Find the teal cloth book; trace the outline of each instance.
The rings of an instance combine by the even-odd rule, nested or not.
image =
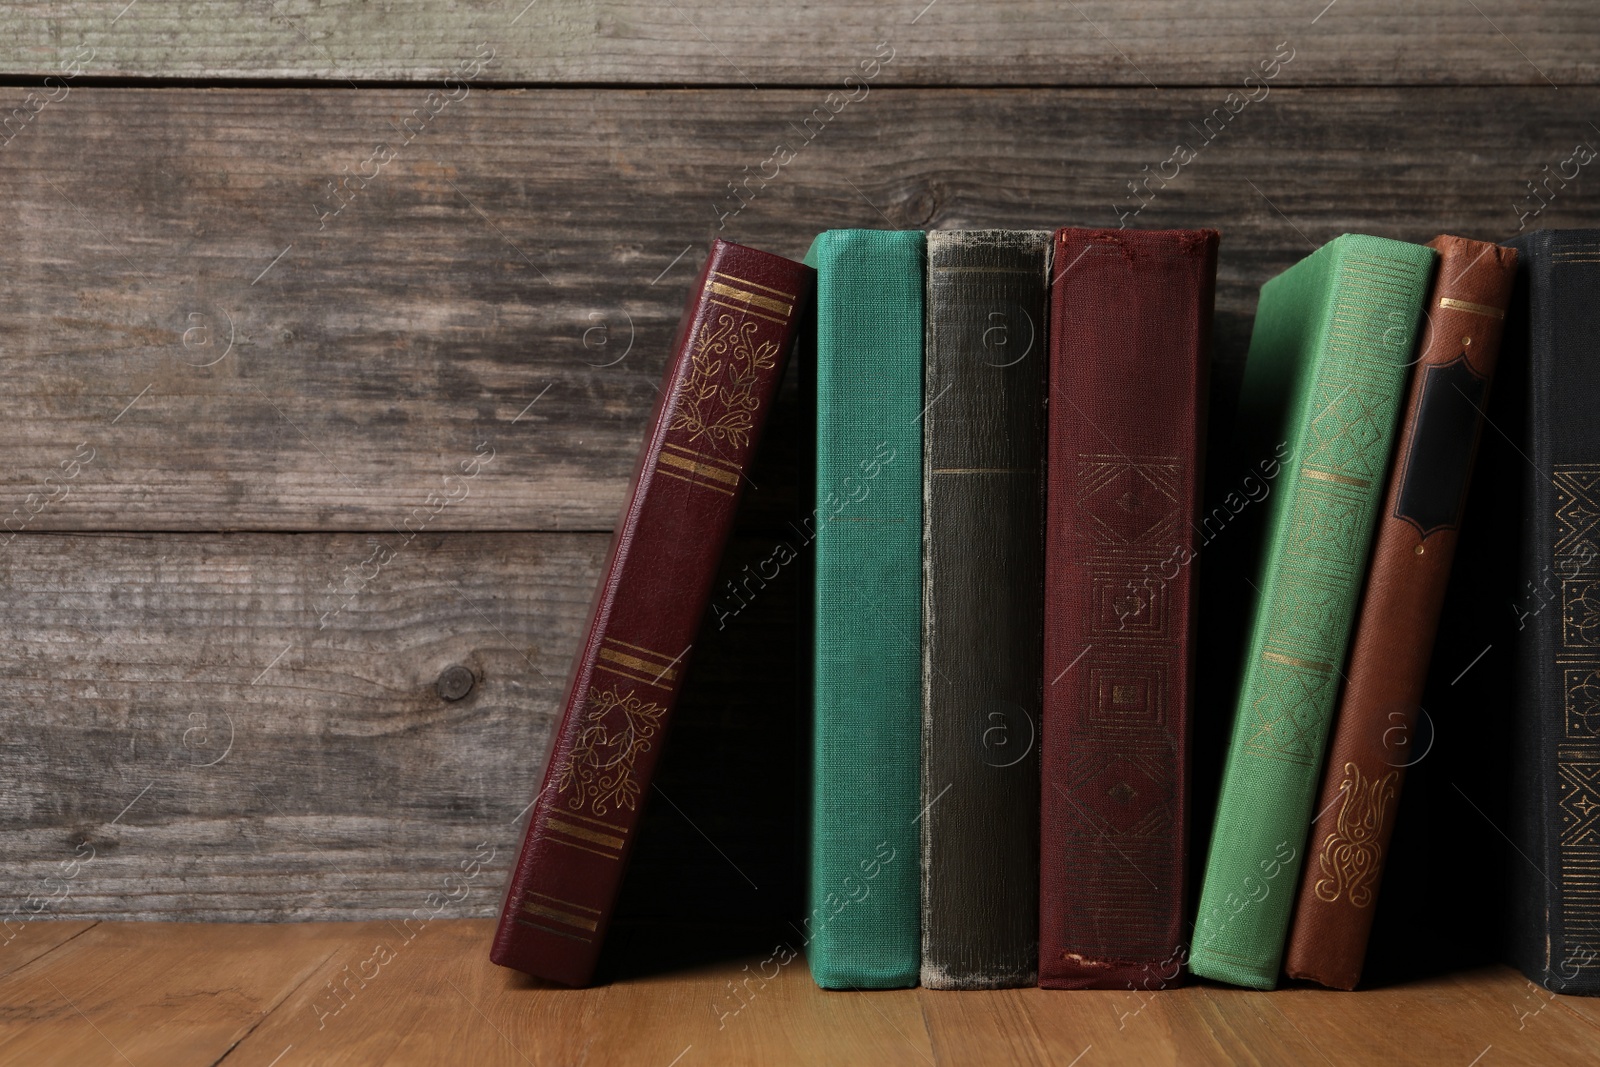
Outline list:
[[[1237,423],[1240,464],[1280,463],[1252,570],[1237,575],[1241,594],[1254,594],[1244,663],[1197,916],[1189,969],[1201,976],[1264,990],[1275,986],[1303,857],[1323,756],[1401,404],[1435,255],[1432,249],[1404,242],[1347,233],[1263,285],[1247,360]]]
[[[816,457],[813,666],[813,781],[807,955],[815,983],[830,989],[897,988],[917,985],[920,963],[920,842],[922,395],[924,233],[836,229],[817,236],[805,260],[818,270],[815,343]]]

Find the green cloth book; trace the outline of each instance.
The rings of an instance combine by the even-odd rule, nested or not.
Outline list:
[[[924,233],[836,229],[817,236],[805,260],[818,271],[815,338],[816,460],[813,665],[813,780],[807,959],[817,985],[831,989],[894,988],[917,985],[920,962],[920,842],[922,395]]]
[[[1276,984],[1343,665],[1420,318],[1434,262],[1434,250],[1410,243],[1347,233],[1263,285],[1247,360],[1238,416],[1240,463],[1280,462],[1253,571],[1236,576],[1241,593],[1255,595],[1221,790],[1199,903],[1189,969],[1197,975],[1263,990]]]

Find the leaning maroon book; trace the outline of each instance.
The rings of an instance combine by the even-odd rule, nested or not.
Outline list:
[[[1039,985],[1051,988],[1158,989],[1176,983],[1184,962],[1187,781],[1194,664],[1195,584],[1205,397],[1219,235],[1214,231],[1067,230],[1055,234],[1051,299],[1045,572]]]
[[[568,684],[564,707],[502,909],[491,952],[493,962],[571,986],[590,983],[697,630],[704,615],[752,456],[773,402],[801,315],[808,304],[816,276],[811,267],[717,239],[692,290],[657,404]]]

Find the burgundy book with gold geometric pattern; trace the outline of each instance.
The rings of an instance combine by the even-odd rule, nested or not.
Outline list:
[[[1068,229],[1056,233],[1051,299],[1045,571],[1039,984],[1051,988],[1159,989],[1178,980],[1185,961],[1189,747],[1194,675],[1195,583],[1205,398],[1219,235],[1211,230],[1148,231]]]
[[[690,296],[657,404],[568,684],[564,708],[504,902],[490,955],[495,963],[568,985],[586,985],[591,980],[687,662],[708,602],[756,444],[769,412],[816,275],[811,267],[717,239]]]

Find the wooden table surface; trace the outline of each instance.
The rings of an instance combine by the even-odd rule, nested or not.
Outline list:
[[[1581,1065],[1600,1061],[1600,1003],[1538,991],[1511,969],[1496,967],[1355,994],[1297,988],[1266,994],[1204,984],[1161,993],[1041,990],[824,992],[813,986],[802,957],[783,966],[759,955],[685,969],[654,969],[649,938],[635,939],[613,983],[573,991],[538,983],[487,962],[488,921],[442,919],[401,929],[394,923],[194,924],[63,921],[27,923],[7,947],[0,983],[0,1064],[300,1067],[308,1064],[639,1065],[643,1067],[815,1064],[923,1065],[1016,1064],[1102,1065],[1191,1064],[1434,1064],[1462,1067]]]

